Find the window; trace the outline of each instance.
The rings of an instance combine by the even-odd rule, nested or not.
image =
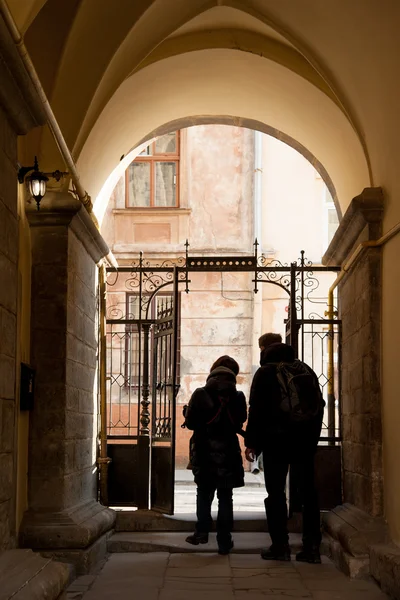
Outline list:
[[[175,207],[179,207],[179,161],[180,139],[179,132],[173,132],[160,137],[142,151],[129,166],[126,172],[126,207],[130,208]]]

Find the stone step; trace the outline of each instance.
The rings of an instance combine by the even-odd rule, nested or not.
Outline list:
[[[173,515],[165,515],[154,511],[136,510],[120,510],[116,509],[116,517],[115,532],[188,532],[193,531],[197,516],[193,513],[184,513]],[[267,530],[265,512],[237,512],[235,515],[234,527],[236,532],[263,532]],[[289,533],[299,533],[301,530],[301,515],[295,514],[288,522]],[[213,518],[216,519],[216,513],[213,512]]]
[[[44,558],[31,550],[15,550],[5,551],[0,557],[0,600],[37,600],[41,599],[54,600],[58,598],[71,577],[71,565],[60,563],[48,558]]]
[[[113,553],[140,552],[140,553],[157,552],[180,553],[214,553],[218,550],[215,533],[211,533],[209,539],[209,543],[196,546],[188,544],[185,540],[187,533],[181,532],[137,533],[131,533],[123,532],[112,535],[108,541],[108,552]],[[261,547],[269,546],[271,542],[268,534],[255,532],[251,533],[238,532],[233,534],[234,544],[233,553],[246,554],[259,554]],[[292,553],[295,553],[301,549],[301,534],[290,534],[290,541]],[[324,540],[321,547],[322,553],[327,554],[327,549]]]

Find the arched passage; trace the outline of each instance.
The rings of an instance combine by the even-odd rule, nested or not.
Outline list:
[[[205,50],[162,60],[136,73],[124,82],[107,105],[91,132],[82,150],[78,163],[85,184],[93,198],[97,198],[107,178],[124,155],[166,124],[182,120],[189,123],[193,114],[213,122],[222,122],[221,115],[229,115],[230,123],[257,123],[257,129],[272,128],[295,140],[320,162],[332,180],[341,210],[345,210],[352,198],[370,183],[367,161],[357,134],[339,107],[320,90],[293,72],[271,61],[251,54],[225,50]]]
[[[322,163],[303,145],[283,132],[263,123],[244,118],[227,116],[217,116],[213,117],[197,116],[192,117],[182,118],[162,125],[150,133],[141,140],[137,146],[121,157],[120,161],[107,178],[95,201],[94,208],[97,219],[101,225],[110,195],[118,180],[122,175],[129,164],[146,146],[152,140],[157,137],[173,131],[197,125],[212,124],[220,124],[244,127],[265,133],[283,142],[297,151],[308,160],[320,175],[327,187],[334,201],[339,220],[342,216],[342,210],[338,198],[335,186],[329,174]]]

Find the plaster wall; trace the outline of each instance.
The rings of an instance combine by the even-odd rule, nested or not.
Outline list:
[[[263,203],[266,208],[266,217],[263,221],[263,249],[272,251],[277,259],[283,262],[290,262],[300,256],[300,251],[305,250],[307,258],[314,263],[320,263],[323,254],[329,241],[324,238],[326,219],[324,211],[324,198],[325,184],[312,165],[301,156],[296,150],[269,136],[263,136],[263,154],[266,173],[263,183]]]
[[[19,317],[18,330],[17,364],[21,362],[30,364],[30,322],[31,300],[31,244],[30,229],[25,212],[25,208],[27,200],[25,186],[18,186],[19,253],[18,272],[18,313]],[[18,530],[24,514],[28,507],[28,452],[30,411],[19,411],[18,418],[18,455],[17,478],[17,493],[16,524]],[[20,391],[20,378],[17,376],[16,389],[16,397],[18,398]]]

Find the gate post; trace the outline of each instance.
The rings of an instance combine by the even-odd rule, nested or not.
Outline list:
[[[141,409],[139,430],[138,445],[139,477],[138,509],[149,509],[150,491],[150,431],[149,426],[150,422],[149,399],[150,392],[149,379],[149,347],[150,327],[150,323],[142,323],[142,329],[144,338],[143,342],[143,377]]]
[[[106,396],[107,392],[106,383],[107,368],[106,357],[107,350],[106,333],[106,270],[104,264],[99,268],[99,334],[100,356],[99,372],[100,388],[100,450],[97,462],[99,466],[100,484],[100,500],[103,505],[108,506],[108,466],[111,460],[107,455],[107,400]]]
[[[291,263],[290,270],[290,345],[294,348],[296,359],[298,356],[298,331],[299,329],[297,321],[296,294],[296,269],[297,265],[295,262]]]

